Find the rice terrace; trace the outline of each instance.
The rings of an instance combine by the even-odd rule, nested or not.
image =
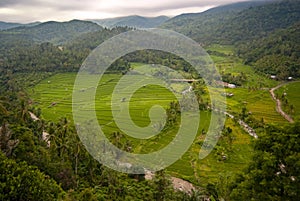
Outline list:
[[[249,136],[245,130],[230,118],[226,121],[226,125],[232,128],[233,143],[225,163],[220,161],[218,154],[225,156],[223,148],[216,149],[207,159],[199,161],[198,154],[210,121],[210,111],[203,111],[201,114],[201,120],[197,137],[188,152],[178,161],[167,169],[179,177],[184,178],[189,181],[197,181],[197,179],[210,181],[214,181],[219,177],[219,173],[228,173],[236,170],[240,170],[247,164],[251,157],[252,149],[249,142],[254,138]],[[279,83],[263,76],[258,75],[251,71],[250,67],[242,65],[239,60],[231,61],[232,57],[223,56],[221,61],[216,60],[216,65],[221,66],[221,70],[237,74],[244,73],[247,75],[247,81],[241,86],[234,89],[226,89],[227,93],[232,93],[235,95],[227,98],[227,109],[229,113],[236,115],[237,119],[243,108],[248,110],[246,116],[250,111],[252,117],[258,121],[274,122],[287,123],[285,119],[276,112],[276,105],[270,95],[268,88],[276,85]],[[72,93],[74,81],[76,77],[76,73],[59,73],[42,81],[34,87],[28,89],[34,102],[34,105],[42,109],[43,118],[56,121],[63,117],[72,119]],[[167,109],[175,98],[173,94],[166,89],[156,86],[148,85],[138,90],[132,97],[130,101],[130,113],[131,117],[136,124],[140,126],[147,126],[149,123],[149,109],[154,105],[159,105]],[[115,124],[113,120],[112,113],[108,108],[110,102],[113,89],[122,75],[118,74],[105,74],[98,86],[97,91],[101,92],[96,99],[96,109],[100,125],[108,137],[121,132]],[[162,148],[171,141],[175,134],[176,127],[165,130],[162,134],[148,140],[139,140],[126,136],[126,140],[130,141],[131,148],[137,153],[147,153]],[[215,46],[209,49],[222,51],[223,49],[227,49],[227,54],[231,55],[230,48],[226,47]],[[177,93],[180,93],[186,89],[178,83],[174,83],[173,88],[177,89]],[[136,63],[131,63],[134,68],[139,67],[152,69],[154,67]],[[206,94],[202,99],[207,99]]]
[[[201,114],[201,121],[199,127],[199,133],[193,145],[183,157],[173,165],[168,168],[168,170],[186,179],[191,181],[195,180],[195,175],[207,175],[212,174],[208,178],[213,180],[218,177],[217,172],[230,171],[236,169],[241,169],[247,162],[251,154],[251,148],[249,144],[251,139],[243,129],[238,127],[233,130],[233,134],[236,138],[232,146],[232,152],[228,162],[223,164],[216,161],[215,156],[208,157],[205,162],[199,161],[198,154],[205,136],[204,133],[208,128],[210,117],[210,111],[203,111]],[[28,89],[35,106],[42,109],[43,118],[56,121],[64,117],[72,119],[72,89],[76,75],[75,73],[60,73],[41,81],[40,83],[33,87]],[[159,105],[167,109],[175,98],[173,94],[166,89],[161,87],[148,85],[137,91],[132,97],[130,101],[130,113],[133,120],[138,126],[145,126],[149,124],[149,109],[154,105]],[[122,75],[114,74],[105,74],[102,78],[97,90],[102,93],[96,98],[96,109],[99,122],[106,135],[111,138],[116,132],[121,132],[115,124],[113,120],[112,113],[108,108],[113,88]],[[176,126],[164,131],[159,135],[148,140],[138,140],[129,137],[125,137],[131,144],[131,146],[136,153],[146,153],[160,149],[169,143],[176,133]],[[174,87],[180,92],[185,90],[179,83],[174,83]],[[228,120],[228,125],[234,125],[233,120]],[[136,66],[140,64],[132,64]],[[202,166],[197,165],[198,163]]]

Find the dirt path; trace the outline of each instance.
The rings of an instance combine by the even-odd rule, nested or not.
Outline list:
[[[286,83],[282,83],[275,87],[270,89],[270,93],[272,97],[272,98],[276,103],[276,111],[288,121],[291,123],[294,123],[294,120],[287,114],[283,111],[281,106],[281,102],[280,100],[276,98],[274,91],[287,84],[294,83],[292,82],[284,82]],[[298,82],[300,81],[296,81],[294,82]]]

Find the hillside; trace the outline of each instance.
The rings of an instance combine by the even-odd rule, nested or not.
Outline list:
[[[169,18],[166,16],[150,17],[146,17],[134,15],[132,16],[120,17],[114,18],[94,20],[90,20],[94,22],[95,22],[104,27],[113,28],[111,27],[121,26],[125,26],[137,28],[152,28],[157,27],[168,20]]]
[[[245,62],[253,65],[255,69],[263,73],[277,75],[277,78],[283,80],[290,76],[295,77],[299,77],[300,75],[300,22],[294,25],[289,27],[285,29],[280,29],[271,34],[267,37],[263,37],[256,40],[251,41],[251,43],[247,43],[239,45],[237,54],[241,57],[244,58]]]
[[[34,22],[26,24],[14,23],[0,21],[0,31],[3,30],[11,29],[14,28],[23,26],[26,27],[30,27],[35,26],[41,23],[39,22]]]
[[[18,34],[25,35],[32,40],[40,43],[43,42],[50,42],[56,44],[61,44],[67,41],[74,39],[80,35],[86,33],[102,30],[102,27],[93,22],[76,20],[73,20],[68,22],[57,22],[51,21],[39,24],[35,26],[28,27],[24,27],[24,26],[11,29],[5,31],[6,34]]]
[[[16,23],[12,23],[0,21],[0,30],[4,30],[17,27],[22,25],[23,24]]]
[[[160,27],[174,30],[184,34],[203,44],[219,43],[224,44],[231,44],[238,43],[242,41],[247,41],[265,36],[276,29],[289,27],[300,19],[300,0],[286,0],[282,1],[257,1],[240,3],[223,6],[211,9],[205,12],[196,14],[184,14],[171,19]]]
[[[123,27],[119,27],[111,29],[101,29],[103,30],[88,33],[84,33],[75,38],[75,36],[61,39],[68,40],[63,44],[58,45],[50,43],[51,42],[35,43],[27,34],[14,34],[6,32],[0,32],[0,68],[12,70],[14,72],[38,72],[45,71],[49,72],[58,71],[74,71],[78,70],[84,60],[92,50],[104,41],[123,32],[130,30],[130,29]]]

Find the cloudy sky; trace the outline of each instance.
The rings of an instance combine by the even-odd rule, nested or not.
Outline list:
[[[201,12],[215,6],[230,3],[241,1],[246,1],[244,0],[58,0],[0,0],[0,21],[15,22],[22,22],[24,23],[36,21],[47,21],[51,20],[60,21],[65,21],[73,19],[96,19],[116,17],[130,15],[155,16],[161,15],[174,16],[182,13],[197,12]]]

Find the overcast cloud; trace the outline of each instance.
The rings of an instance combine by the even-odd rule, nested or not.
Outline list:
[[[59,21],[65,21],[73,19],[98,19],[131,15],[154,16],[162,15],[173,16],[183,13],[201,12],[215,6],[225,4],[243,1],[247,0],[59,0],[61,1],[53,0],[0,0],[0,21],[15,22],[19,22],[48,21],[52,20]]]

